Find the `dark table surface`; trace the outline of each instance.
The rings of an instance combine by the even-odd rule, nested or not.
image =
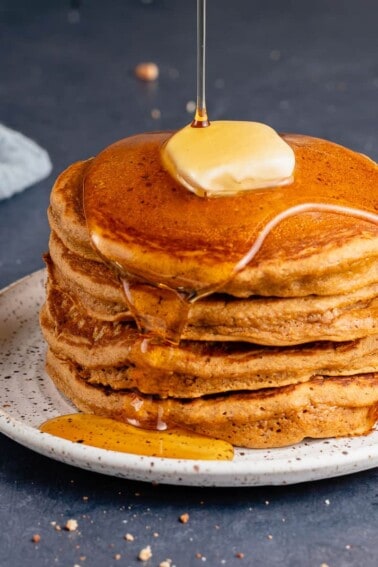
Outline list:
[[[153,555],[147,565],[156,566],[167,557],[178,567],[201,565],[312,566],[376,566],[378,562],[378,474],[375,469],[350,476],[285,487],[237,488],[191,488],[148,485],[90,473],[44,458],[0,435],[0,566],[82,566],[138,565],[138,550],[150,544]],[[185,105],[195,98],[195,0],[92,0],[79,4],[61,0],[0,0],[0,121],[38,141],[49,152],[55,168],[50,178],[0,204],[0,287],[42,267],[41,255],[47,246],[48,230],[45,212],[53,179],[70,162],[91,156],[116,139],[141,131],[174,128],[191,121]],[[210,0],[208,12],[208,106],[211,118],[243,119],[264,121],[281,131],[294,131],[332,139],[378,159],[378,3],[374,0],[233,0]],[[150,84],[140,83],[132,74],[136,62],[153,60],[160,66],[160,81]],[[50,522],[62,524],[74,517],[80,525],[76,532],[56,531]],[[181,513],[190,513],[189,523],[179,523]],[[135,536],[132,543],[122,539],[127,531]],[[30,542],[33,533],[41,536],[39,544]],[[153,110],[159,109],[161,118],[152,118]]]

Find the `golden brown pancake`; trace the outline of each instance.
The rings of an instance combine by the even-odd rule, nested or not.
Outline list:
[[[244,447],[258,448],[277,447],[296,443],[307,437],[317,438],[346,436],[367,434],[372,428],[378,416],[378,374],[370,374],[344,378],[316,378],[301,384],[246,393],[242,392],[192,400],[173,398],[161,400],[129,390],[114,391],[90,384],[82,377],[73,363],[57,357],[50,350],[47,357],[47,370],[59,389],[83,411],[153,428],[162,423],[173,424]]]
[[[372,223],[347,216],[328,213],[303,213],[282,222],[267,238],[260,251],[248,267],[237,275],[222,291],[241,297],[252,295],[294,297],[309,295],[331,295],[349,292],[378,281],[378,227]],[[338,190],[345,185],[363,200],[365,195],[371,195],[374,200],[378,183],[378,166],[366,157],[329,142],[308,137],[292,135],[286,139],[292,144],[302,168],[292,191],[306,197],[308,184],[313,188],[314,200],[322,183]],[[83,178],[89,167],[93,179],[97,173],[96,158],[90,162],[79,162],[69,167],[57,180],[52,190],[49,220],[53,229],[69,249],[83,257],[97,261],[102,261],[91,244],[82,207],[82,194]],[[146,198],[154,199],[155,190],[147,191],[145,176],[151,163],[144,159],[142,169],[138,172],[143,183],[137,185],[138,191],[142,191],[138,206],[145,205],[142,213],[138,210],[136,197],[129,203],[133,191],[117,191],[117,184],[111,184],[108,197],[114,189],[116,202],[114,207],[123,210],[119,200],[127,199],[126,206],[130,213],[127,218],[149,217],[150,232],[142,249],[136,243],[134,259],[143,266],[145,262],[159,273],[165,262],[177,266],[177,275],[182,272],[174,250],[168,248],[168,256],[158,247],[154,261],[150,239],[161,231],[161,223],[165,222],[157,209],[158,203],[150,203]],[[183,220],[176,215],[186,210],[182,205],[189,199],[204,208],[201,214],[210,214],[214,225],[222,224],[218,209],[223,204],[231,218],[236,221],[240,212],[248,208],[243,198],[257,199],[259,192],[254,191],[249,194],[233,198],[201,199],[180,187],[180,200],[171,203],[177,218],[172,220],[172,227],[181,225]],[[241,258],[246,248],[232,252],[237,243],[230,240],[236,229],[231,226],[225,234],[227,245],[226,253],[234,262]],[[194,270],[203,270],[206,275],[211,268],[203,256]],[[253,209],[250,213],[251,234],[255,230]],[[98,200],[98,209],[102,208],[106,194],[103,188],[103,195]],[[185,258],[185,267],[196,262],[194,253],[193,258]],[[249,232],[243,224],[245,241],[250,244]],[[230,215],[230,200],[236,208],[234,215]],[[169,197],[178,193],[177,186],[171,187],[177,191],[170,192]],[[179,279],[174,279],[170,284],[179,285]],[[226,265],[225,272],[229,273],[230,264]],[[153,148],[156,155],[159,146]],[[169,173],[163,172],[164,178]],[[137,261],[139,249],[141,253]]]
[[[377,202],[378,166],[368,158],[333,143],[305,136],[293,135],[283,136],[296,153],[295,181],[289,185],[260,191],[255,190],[231,197],[213,198],[200,198],[177,183],[161,165],[160,151],[171,133],[154,133],[126,138],[104,150],[92,161],[84,175],[84,209],[90,234],[102,238],[106,257],[122,266],[132,274],[139,274],[147,279],[190,290],[219,284],[229,279],[236,264],[249,251],[259,232],[271,218],[292,206],[309,202],[354,207],[374,212]],[[236,296],[262,295],[301,296],[313,293],[329,295],[346,292],[377,281],[378,225],[352,216],[320,212],[310,212],[290,217],[278,225],[267,237],[261,249],[248,265],[218,289]],[[367,279],[367,268],[373,267],[372,279]]]
[[[182,339],[214,341],[244,341],[268,345],[291,345],[320,340],[342,341],[355,339],[378,333],[378,284],[373,284],[347,294],[328,296],[309,296],[297,298],[263,298],[256,296],[244,299],[234,298],[228,295],[215,294],[191,305],[188,315],[188,320],[182,331]],[[50,268],[49,278],[54,285],[69,293],[89,316],[106,321],[130,320],[131,316],[119,278],[110,267],[90,260],[81,259],[67,249],[53,232],[50,239],[50,251],[52,262],[48,261]],[[151,287],[145,288],[141,299],[144,313],[153,313],[156,318],[165,319],[176,307],[170,300],[170,296],[164,295],[160,289]]]
[[[137,387],[139,391],[163,397],[177,395],[188,398],[235,390],[254,390],[303,382],[316,375],[352,375],[378,371],[378,335],[344,343],[321,342],[299,347],[283,348],[260,347],[243,343],[227,342],[215,343],[192,341],[182,341],[179,346],[170,345],[145,338],[138,333],[133,322],[102,322],[84,315],[67,294],[49,286],[47,300],[41,314],[41,325],[45,338],[53,351],[74,361],[86,371],[91,381],[119,389],[122,381],[130,387]]]

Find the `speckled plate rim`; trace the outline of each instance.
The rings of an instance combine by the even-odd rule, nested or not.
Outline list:
[[[39,453],[59,461],[88,470],[132,480],[181,485],[204,486],[246,486],[283,485],[316,480],[349,474],[378,466],[378,430],[365,437],[307,441],[291,447],[268,450],[254,450],[236,449],[234,461],[205,461],[153,458],[95,448],[71,442],[39,431],[38,426],[30,424],[30,418],[15,416],[0,403],[0,432],[17,442]],[[38,305],[30,308],[31,314],[28,319],[24,312],[25,302],[33,294],[42,301],[44,296],[43,280],[45,270],[40,270],[12,284],[0,292],[0,323],[4,314],[6,300],[12,295],[12,301],[18,301],[18,306],[7,307],[14,317],[23,317],[23,322],[38,333]],[[47,384],[57,405],[67,403],[51,383],[48,377],[43,371],[40,380]],[[6,382],[9,397],[15,402],[21,397],[16,377],[13,386],[11,381]],[[0,389],[5,385],[5,378],[12,372],[6,364],[0,368]],[[44,346],[42,336],[38,335],[40,351],[28,357],[43,357],[37,364],[43,365]],[[10,345],[6,333],[2,338],[2,347]],[[13,340],[17,342],[17,332]]]

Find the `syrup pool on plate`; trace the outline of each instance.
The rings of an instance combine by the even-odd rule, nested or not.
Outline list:
[[[227,442],[210,438],[176,427],[171,427],[163,431],[144,429],[107,418],[92,414],[75,413],[54,418],[43,423],[39,429],[44,433],[48,433],[70,441],[109,450],[153,457],[159,457],[181,459],[210,460],[233,460],[233,446]]]

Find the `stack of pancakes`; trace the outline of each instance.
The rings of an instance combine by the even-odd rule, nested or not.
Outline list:
[[[276,447],[295,443],[306,437],[315,438],[367,434],[378,418],[378,224],[358,217],[327,212],[305,212],[285,219],[268,235],[258,253],[244,269],[227,279],[211,294],[189,305],[178,345],[139,329],[126,296],[122,279],[134,269],[131,263],[120,267],[119,257],[106,257],[95,248],[90,214],[97,205],[106,232],[120,248],[131,250],[136,274],[164,271],[164,286],[142,286],[137,305],[142,314],[165,322],[174,316],[177,305],[166,289],[182,290],[185,282],[202,278],[211,284],[221,281],[220,272],[226,256],[233,265],[248,248],[248,221],[252,227],[259,200],[258,194],[208,200],[192,194],[169,178],[169,174],[157,166],[159,149],[167,134],[155,134],[145,151],[148,158],[133,162],[136,173],[121,192],[117,171],[125,165],[115,157],[128,151],[127,142],[112,146],[94,159],[74,164],[61,174],[53,187],[48,215],[51,229],[47,267],[47,299],[41,313],[41,326],[48,344],[47,371],[58,387],[79,409],[148,428],[163,428],[173,424],[245,447]],[[296,181],[291,189],[305,194],[326,186],[330,197],[347,186],[365,206],[367,194],[373,200],[378,188],[378,167],[371,160],[337,145],[308,137],[291,135],[285,137],[296,153]],[[192,251],[206,248],[186,224],[195,207],[203,208],[200,228],[208,240],[214,239],[214,262]],[[115,200],[120,211],[120,218],[107,219],[109,199]],[[172,209],[176,211],[175,222],[166,219]],[[159,245],[163,233],[166,249]],[[105,175],[104,167],[110,167],[110,177]],[[85,203],[83,196],[84,180],[86,185]]]

